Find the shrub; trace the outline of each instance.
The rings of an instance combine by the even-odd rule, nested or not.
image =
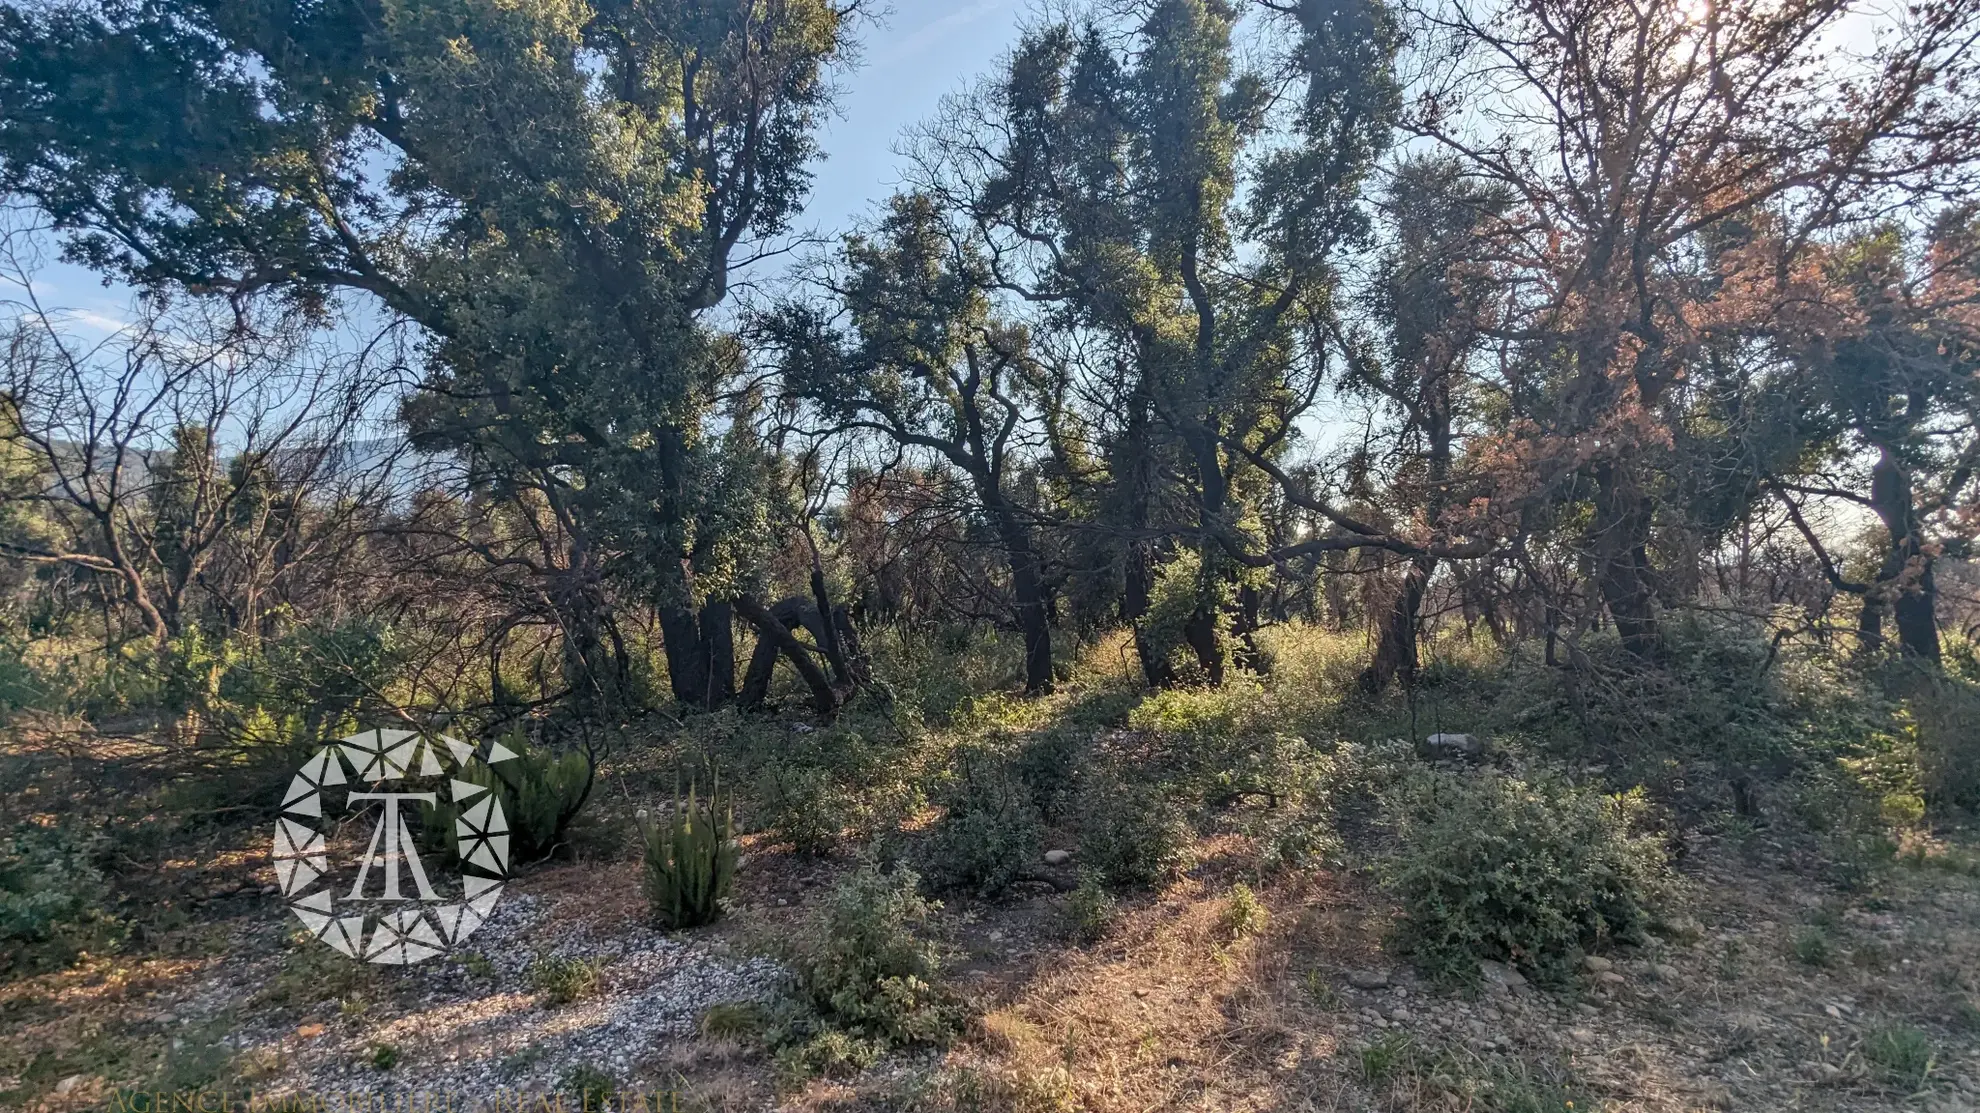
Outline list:
[[[1922,1088],[1936,1061],[1935,1053],[1927,1036],[1917,1029],[1900,1025],[1878,1028],[1870,1032],[1865,1041],[1863,1051],[1866,1059],[1881,1070],[1890,1080],[1911,1090]]]
[[[556,850],[588,800],[595,772],[586,754],[575,750],[560,757],[527,742],[524,732],[519,727],[503,737],[500,743],[518,756],[494,767],[474,758],[453,774],[459,779],[491,788],[498,794],[510,829],[511,860],[519,863],[544,859]],[[436,844],[453,853],[455,825],[461,809],[443,801],[424,810],[425,820]]]
[[[1097,777],[1082,794],[1080,845],[1082,859],[1111,884],[1119,886],[1148,886],[1166,882],[1193,862],[1194,833],[1178,807],[1156,786],[1126,783],[1114,776]]]
[[[722,902],[731,888],[739,861],[739,851],[733,836],[733,822],[729,809],[723,808],[718,820],[716,802],[712,797],[705,809],[698,802],[692,786],[684,802],[679,800],[665,823],[642,822],[644,888],[651,913],[658,924],[666,929],[684,929],[712,923],[722,915]]]
[[[1951,675],[1928,678],[1918,686],[1909,704],[1916,727],[1920,776],[1926,802],[1941,811],[1960,809],[1980,813],[1980,684]]]
[[[946,810],[933,825],[926,850],[932,876],[943,884],[971,888],[984,897],[996,895],[1033,868],[1043,848],[1044,824],[1029,787],[1017,776],[1010,763],[993,754],[980,749],[965,752],[954,779],[938,799]]]
[[[113,949],[123,938],[124,926],[106,909],[111,896],[107,880],[94,863],[97,841],[63,829],[24,823],[0,840],[0,972],[19,966],[28,969],[65,966],[83,952]]]
[[[594,994],[598,990],[601,979],[601,964],[595,961],[563,956],[538,956],[525,973],[532,988],[544,995],[547,1002],[553,1005],[566,1004]]]
[[[956,1017],[941,983],[938,949],[921,934],[936,907],[917,893],[918,876],[906,868],[885,875],[869,860],[839,884],[787,955],[801,997],[828,1025],[852,1035],[895,1044],[943,1041],[952,1033]]]
[[[1227,938],[1235,941],[1257,934],[1268,925],[1270,917],[1269,910],[1248,885],[1240,883],[1233,886],[1220,916],[1220,927]]]
[[[1102,884],[1098,876],[1090,871],[1082,871],[1079,886],[1067,897],[1063,910],[1063,924],[1066,935],[1077,943],[1088,945],[1098,942],[1112,925],[1118,914],[1118,903]]]
[[[1548,778],[1523,781],[1493,771],[1464,776],[1421,771],[1403,781],[1383,802],[1398,845],[1385,864],[1384,882],[1403,904],[1394,942],[1431,973],[1467,981],[1476,980],[1480,959],[1504,960],[1556,977],[1566,973],[1578,952],[1608,939],[1639,940],[1652,921],[1652,911],[1670,887],[1661,843],[1642,830],[1647,805],[1641,790],[1610,797]]]

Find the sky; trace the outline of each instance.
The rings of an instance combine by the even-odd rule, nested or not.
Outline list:
[[[933,116],[945,95],[966,89],[1014,44],[1030,0],[893,0],[891,13],[861,29],[862,64],[839,76],[839,108],[820,137],[826,157],[814,166],[813,192],[797,227],[830,234],[847,230],[901,186],[903,161],[894,153],[905,131]],[[121,286],[105,286],[98,274],[58,262],[51,243],[35,272],[35,291],[45,310],[60,310],[69,327],[81,333],[107,334],[131,318],[131,291]],[[19,290],[0,291],[0,299],[13,300]]]

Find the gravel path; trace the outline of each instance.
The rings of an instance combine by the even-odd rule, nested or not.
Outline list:
[[[620,925],[608,936],[583,923],[546,926],[545,903],[527,894],[507,897],[469,946],[489,963],[479,975],[445,958],[404,969],[403,976],[424,984],[423,992],[374,1005],[359,1023],[326,1024],[324,1032],[302,1039],[294,1028],[248,1035],[244,1051],[281,1047],[287,1066],[270,1092],[367,1095],[448,1094],[452,1110],[471,1109],[518,1094],[553,1089],[574,1067],[587,1066],[623,1080],[662,1043],[691,1034],[701,1014],[714,1003],[766,999],[786,975],[770,960],[725,958],[703,944],[664,934],[645,926]],[[529,984],[528,968],[540,955],[600,962],[601,982],[597,993],[561,1006],[547,1006]],[[381,1070],[373,1058],[380,1045],[396,1050],[395,1065]],[[544,937],[552,929],[560,936],[552,944]]]

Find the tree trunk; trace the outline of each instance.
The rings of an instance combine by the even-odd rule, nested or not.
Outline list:
[[[1888,531],[1889,547],[1875,581],[1865,595],[1858,629],[1866,645],[1882,644],[1884,618],[1887,612],[1895,618],[1901,652],[1937,662],[1941,653],[1936,621],[1936,587],[1933,571],[1933,558],[1924,545],[1913,502],[1911,480],[1900,461],[1887,449],[1882,449],[1872,472],[1871,505]]]
[[[811,691],[814,708],[821,714],[831,714],[839,705],[838,693],[811,655],[811,650],[795,637],[791,629],[800,625],[810,627],[816,614],[809,604],[797,598],[780,601],[774,608],[767,608],[752,596],[740,595],[734,601],[734,610],[756,630],[758,641],[746,675],[741,701],[744,706],[758,706],[766,698],[776,659],[780,653],[789,660]]]
[[[676,699],[692,708],[711,709],[722,705],[735,697],[735,659],[732,605],[727,602],[710,601],[698,613],[679,606],[662,607],[659,612],[664,652],[668,663],[670,688]]]
[[[1595,469],[1598,488],[1591,539],[1598,587],[1625,650],[1644,659],[1655,656],[1661,642],[1653,608],[1654,590],[1647,554],[1651,519],[1649,502],[1625,480],[1620,463],[1606,460]]]
[[[1050,693],[1053,687],[1050,613],[1045,598],[1040,562],[1025,525],[1013,508],[999,499],[990,507],[996,516],[1012,579],[1014,607],[1024,642],[1026,694]]]
[[[1417,662],[1417,626],[1421,605],[1437,564],[1436,557],[1420,556],[1412,560],[1400,590],[1381,629],[1372,662],[1358,677],[1359,688],[1370,694],[1380,693],[1399,673],[1407,685],[1413,678]]]

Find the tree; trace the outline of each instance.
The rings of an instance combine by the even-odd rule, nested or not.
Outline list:
[[[1251,520],[1250,496],[1283,477],[1270,470],[1317,391],[1337,254],[1365,234],[1361,182],[1385,144],[1397,94],[1390,63],[1394,44],[1385,9],[1376,4],[1303,2],[1293,7],[1279,83],[1297,90],[1281,99],[1265,73],[1239,70],[1231,41],[1238,10],[1217,0],[1159,0],[1128,26],[1109,26],[1099,13],[1030,33],[992,83],[933,130],[923,152],[922,187],[977,230],[994,288],[1039,309],[1039,328],[1086,336],[1105,375],[1126,367],[1124,391],[1087,391],[1108,411],[1094,415],[1112,465],[1118,530],[1130,541],[1127,613],[1138,616],[1149,588],[1150,540],[1185,537],[1197,547],[1198,603],[1181,632],[1212,683],[1224,672],[1226,618],[1220,604],[1238,570],[1349,542],[1337,539],[1267,550]],[[1159,472],[1186,488],[1189,519],[1160,521]],[[1137,639],[1150,680],[1167,680],[1162,649]],[[1241,607],[1236,633],[1250,633]]]
[[[242,299],[269,292],[316,312],[341,291],[363,291],[428,334],[427,392],[406,413],[424,443],[470,454],[492,491],[533,492],[564,522],[570,574],[544,586],[606,699],[625,671],[594,662],[611,617],[592,585],[604,574],[640,585],[660,605],[674,689],[684,701],[702,703],[724,639],[694,607],[732,589],[712,497],[722,461],[703,434],[713,390],[731,364],[699,318],[726,297],[733,269],[784,228],[803,194],[814,129],[854,11],[819,0],[544,0],[540,2],[357,0],[155,0],[90,7],[45,3],[0,10],[0,188],[32,198],[66,232],[70,258],[154,289],[175,288]]]
[[[1850,60],[1827,45],[1845,22],[1868,13],[1852,0],[1781,5],[1752,0],[1697,5],[1681,0],[1622,6],[1601,0],[1524,0],[1483,14],[1461,1],[1415,8],[1428,65],[1403,127],[1461,159],[1467,176],[1498,183],[1517,199],[1511,242],[1517,311],[1496,334],[1508,344],[1510,388],[1530,426],[1506,452],[1529,459],[1529,483],[1589,509],[1582,544],[1598,596],[1628,649],[1655,655],[1660,572],[1652,563],[1652,534],[1667,497],[1671,413],[1680,385],[1710,369],[1701,357],[1713,335],[1757,326],[1776,306],[1814,243],[1911,191],[1951,187],[1980,133],[1980,105],[1962,92],[1973,81],[1980,13],[1964,2],[1907,7],[1870,57]],[[1712,234],[1755,219],[1771,223],[1762,248],[1702,267]]]
[[[1037,693],[1052,689],[1051,621],[1031,511],[1021,503],[1013,484],[1036,413],[1025,403],[1038,390],[1038,373],[1024,329],[994,316],[986,290],[988,275],[967,237],[951,227],[926,194],[897,196],[873,236],[851,236],[843,249],[843,276],[824,280],[837,297],[836,306],[788,305],[771,321],[771,331],[786,354],[787,388],[819,408],[836,431],[868,431],[904,448],[931,452],[966,476],[978,511],[992,524],[1009,571],[1012,608],[1024,641],[1026,691]]]

